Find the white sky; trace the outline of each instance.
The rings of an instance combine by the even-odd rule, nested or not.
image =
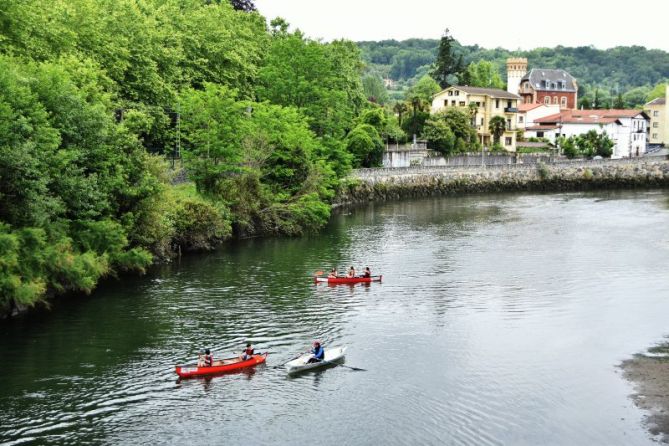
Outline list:
[[[412,0],[408,1],[378,0],[255,0],[256,7],[269,20],[278,16],[287,20],[293,28],[299,28],[311,38],[322,38],[327,41],[337,38],[346,38],[354,41],[392,39],[402,40],[413,37],[439,39],[445,28],[449,28],[452,36],[466,46],[476,44],[486,48],[502,47],[511,50],[541,47],[593,45],[601,49],[621,45],[637,45],[669,51],[669,0],[647,0],[635,2],[615,2],[611,0],[552,0],[548,1],[478,0]]]

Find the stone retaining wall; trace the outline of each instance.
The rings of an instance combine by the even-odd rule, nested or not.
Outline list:
[[[636,188],[669,187],[669,160],[651,160],[633,159],[631,160],[614,160],[569,162],[557,164],[520,165],[498,166],[494,168],[416,168],[394,169],[364,169],[353,172],[349,179],[339,190],[334,205],[338,206],[371,202],[433,196],[449,194],[514,191],[561,191],[618,188]]]

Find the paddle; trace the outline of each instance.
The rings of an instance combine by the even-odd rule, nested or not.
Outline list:
[[[344,367],[350,369],[354,371],[368,371],[365,369],[359,368],[345,365],[340,363],[323,360],[319,360],[319,362],[323,362],[322,363],[331,365],[335,366],[339,366]]]
[[[285,366],[288,363],[299,358],[305,354],[310,352],[309,351],[305,351],[294,357],[284,363],[273,367],[274,368],[281,368]]]

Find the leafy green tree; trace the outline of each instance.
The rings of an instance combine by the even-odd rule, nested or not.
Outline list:
[[[455,108],[449,108],[446,110],[432,115],[426,123],[423,135],[434,149],[439,151],[445,155],[466,152],[472,150],[477,150],[479,146],[476,130],[471,125],[469,112],[467,111]]]
[[[629,90],[623,94],[623,100],[626,107],[631,107],[631,108],[643,106],[646,102],[646,98],[650,92],[650,87],[646,86],[639,86],[641,87],[636,87]]]
[[[624,109],[625,107],[625,103],[623,99],[622,93],[619,93],[616,98],[613,104],[613,108],[616,109]]]
[[[658,84],[647,94],[646,98],[646,102],[649,102],[655,99],[666,96],[665,95],[667,82],[663,82],[659,84]]]
[[[299,31],[294,33],[277,33],[271,40],[269,50],[259,74],[259,83],[256,89],[259,100],[263,101],[267,100],[278,105],[297,107],[309,120],[310,126],[319,137],[327,135],[342,139],[353,125],[353,121],[361,109],[365,101],[360,75],[362,66],[358,50],[353,43],[345,41],[336,41],[326,44],[306,39]]]
[[[442,88],[446,88],[451,85],[457,82],[458,77],[464,69],[462,55],[456,55],[454,47],[455,41],[449,33],[449,29],[446,29],[440,41],[437,55],[434,67],[431,73],[432,78],[436,80]]]
[[[433,96],[441,91],[439,84],[429,75],[425,75],[418,80],[415,84],[408,89],[405,95],[406,100],[410,101],[417,96],[424,104],[431,104]]]
[[[393,107],[394,112],[397,114],[398,120],[399,125],[402,126],[402,116],[410,110],[405,102],[397,102]]]
[[[501,137],[504,133],[506,129],[506,122],[503,117],[498,115],[499,116],[494,116],[490,119],[488,128],[493,136],[493,140],[495,144],[499,144]]]
[[[461,84],[475,87],[505,89],[505,85],[501,78],[498,66],[492,62],[484,60],[480,60],[482,61],[470,63],[460,79]]]
[[[371,124],[358,124],[346,137],[348,151],[354,155],[354,167],[377,167],[381,165],[384,145],[378,132]]]
[[[365,75],[362,80],[362,84],[365,95],[369,101],[375,103],[383,105],[388,101],[388,93],[384,85],[382,80],[378,76],[372,75]]]

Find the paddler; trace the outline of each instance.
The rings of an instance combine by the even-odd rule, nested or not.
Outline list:
[[[251,343],[249,341],[246,345],[246,348],[242,351],[242,355],[240,357],[241,360],[244,361],[251,359],[254,354],[254,350]]]
[[[324,350],[320,343],[321,342],[317,340],[313,342],[313,347],[311,351],[312,356],[308,359],[307,363],[309,363],[320,362],[324,360]]]
[[[198,356],[198,367],[211,367],[213,364],[213,356],[210,351],[209,349],[206,349],[203,355],[201,352]]]

